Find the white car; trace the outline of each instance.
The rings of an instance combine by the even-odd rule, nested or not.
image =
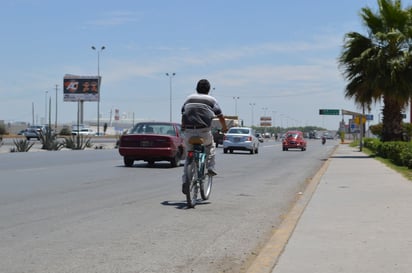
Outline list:
[[[87,136],[94,136],[96,134],[92,129],[88,128],[81,128],[78,130],[72,130],[72,135],[78,135],[76,134]]]
[[[248,151],[252,154],[258,153],[259,141],[254,130],[249,127],[233,127],[225,134],[223,144],[223,149],[224,153],[230,152],[231,154],[235,150],[241,150]]]

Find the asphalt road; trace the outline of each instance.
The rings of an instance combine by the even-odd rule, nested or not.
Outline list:
[[[112,272],[174,272],[225,273],[244,272],[280,222],[308,181],[317,171],[331,152],[336,142],[330,141],[324,146],[317,140],[309,140],[307,151],[281,151],[280,143],[264,142],[256,156],[243,152],[224,155],[221,148],[217,148],[217,168],[219,175],[215,177],[210,200],[191,209],[186,209],[184,196],[181,192],[181,176],[183,167],[169,168],[169,162],[159,163],[150,169],[144,162],[136,162],[132,168],[124,168],[122,160],[115,149],[16,153],[0,153],[0,267],[2,272],[15,273]]]

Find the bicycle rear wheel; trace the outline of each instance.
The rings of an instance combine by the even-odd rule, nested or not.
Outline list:
[[[197,201],[197,197],[199,188],[198,189],[197,179],[198,177],[196,164],[194,160],[191,161],[191,162],[187,164],[186,177],[185,185],[186,189],[186,198],[188,207],[193,208],[195,207]]]
[[[201,196],[203,200],[207,200],[209,199],[212,187],[213,177],[212,175],[205,175],[205,177],[200,186],[200,190]]]

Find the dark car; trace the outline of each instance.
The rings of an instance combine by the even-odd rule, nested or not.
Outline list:
[[[224,135],[224,133],[219,129],[214,129],[216,130],[212,130],[213,137],[215,144],[216,147],[220,146],[218,145],[223,145]]]
[[[300,149],[301,151],[305,151],[307,146],[307,143],[301,131],[288,131],[285,135],[284,140],[283,138],[282,145],[283,151],[287,151],[287,150],[292,148],[296,149]]]
[[[145,161],[152,167],[156,161],[169,161],[172,167],[176,167],[180,165],[180,161],[185,159],[186,153],[184,142],[184,139],[181,132],[181,125],[176,123],[164,122],[142,122],[137,124],[120,137],[118,148],[119,153],[123,158],[125,166],[129,167],[133,166],[134,161],[140,160]]]

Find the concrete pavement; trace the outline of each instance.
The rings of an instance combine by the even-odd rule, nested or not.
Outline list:
[[[326,163],[324,169],[320,171],[318,178],[314,178],[308,188],[294,207],[250,268],[248,273],[266,272],[277,273],[335,273],[339,272],[348,273],[407,273],[412,272],[412,182],[375,159],[369,157],[356,148],[343,144],[339,144],[338,148]]]

